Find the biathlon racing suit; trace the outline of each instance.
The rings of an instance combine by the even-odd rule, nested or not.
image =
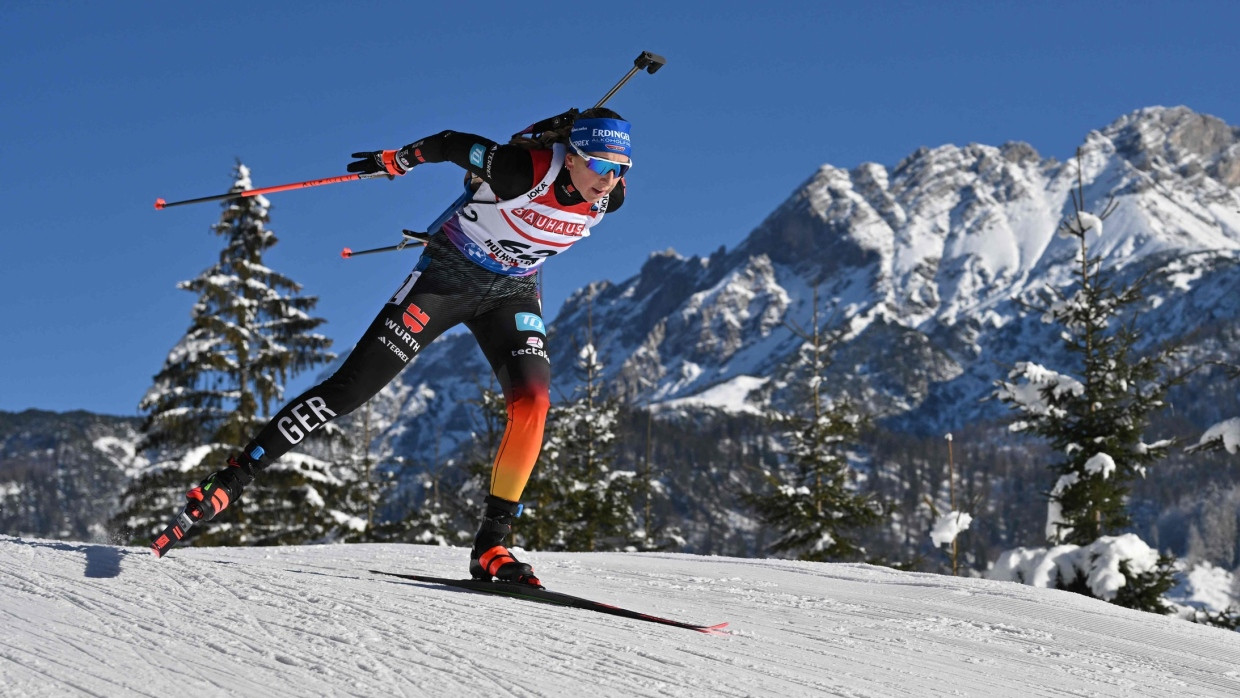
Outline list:
[[[550,362],[538,288],[538,266],[588,235],[590,227],[623,204],[625,188],[623,179],[607,197],[591,205],[573,186],[564,163],[564,145],[541,151],[500,144],[480,136],[446,131],[408,146],[420,162],[453,162],[483,181],[470,201],[431,237],[417,265],[386,304],[336,372],[283,407],[244,449],[259,469],[282,456],[327,422],[355,410],[384,387],[437,336],[463,322],[479,343],[503,390],[508,420],[491,473],[490,494],[508,502],[518,502],[538,457],[549,403]]]

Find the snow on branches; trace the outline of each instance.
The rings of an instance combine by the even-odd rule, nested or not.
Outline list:
[[[1001,400],[1010,403],[1030,418],[1062,418],[1066,411],[1057,404],[1065,396],[1080,397],[1084,392],[1084,385],[1078,380],[1035,363],[1026,361],[1017,363],[1008,375],[1009,381],[1001,381],[995,395]],[[1034,426],[1027,421],[1016,421],[1010,427],[1011,432],[1028,431]]]
[[[1093,597],[1114,602],[1120,590],[1129,582],[1121,570],[1121,562],[1133,576],[1154,572],[1159,565],[1159,555],[1135,534],[1129,533],[1112,537],[1102,537],[1087,546],[1061,545],[1049,548],[1018,548],[1003,552],[986,577],[993,580],[1012,581],[1043,588],[1065,588],[1078,579],[1083,579]]]
[[[1189,451],[1225,449],[1230,455],[1240,452],[1240,418],[1232,418],[1213,425],[1204,432],[1197,443]]]
[[[969,528],[973,520],[971,514],[955,511],[950,511],[941,515],[936,519],[931,531],[930,536],[935,546],[939,547],[953,543],[959,534]]]

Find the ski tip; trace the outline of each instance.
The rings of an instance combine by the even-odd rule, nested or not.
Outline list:
[[[706,634],[719,635],[729,635],[730,633],[724,629],[729,625],[725,622],[711,626],[705,626],[694,628],[699,632]]]
[[[161,198],[157,198],[154,205],[156,210],[161,210],[166,208],[166,203],[165,199]]]
[[[173,541],[167,530],[151,542],[150,549],[153,555],[157,558],[161,558],[173,545]]]
[[[350,247],[346,247],[342,249],[341,256],[343,259],[347,259],[352,256],[353,252]]]

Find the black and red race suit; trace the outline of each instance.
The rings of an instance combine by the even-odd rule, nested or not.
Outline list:
[[[284,406],[246,447],[245,452],[262,466],[280,457],[329,421],[357,409],[386,385],[432,341],[452,327],[464,323],[477,340],[501,385],[509,419],[492,470],[490,494],[512,502],[519,501],[541,448],[545,418],[549,405],[550,363],[538,289],[538,265],[585,235],[604,213],[615,212],[624,201],[625,184],[622,180],[603,202],[587,203],[573,186],[563,164],[563,150],[533,150],[447,130],[415,144],[424,162],[455,162],[484,182],[474,197],[431,238],[416,266],[377,316],[337,371]]]

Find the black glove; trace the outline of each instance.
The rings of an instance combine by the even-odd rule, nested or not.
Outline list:
[[[412,168],[401,163],[396,150],[354,152],[351,157],[361,159],[351,163],[346,167],[348,172],[368,175],[385,174],[390,178],[404,174]]]

